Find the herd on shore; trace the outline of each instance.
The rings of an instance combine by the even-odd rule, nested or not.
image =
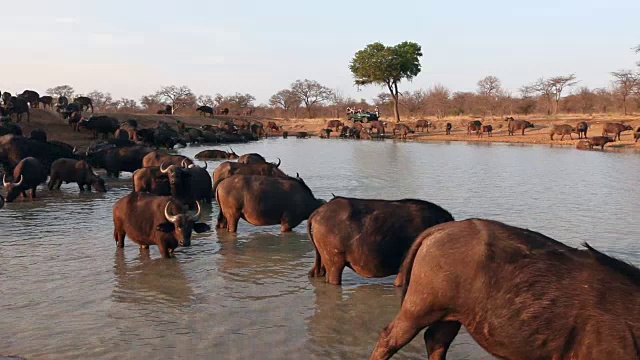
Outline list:
[[[255,226],[280,225],[283,232],[290,231],[307,219],[307,232],[316,252],[309,277],[323,277],[328,284],[340,285],[345,266],[364,277],[383,277],[395,275],[394,285],[403,287],[402,302],[397,316],[382,330],[370,359],[388,359],[424,329],[424,339],[429,359],[444,359],[449,347],[463,325],[480,346],[496,357],[508,359],[638,359],[640,353],[640,269],[602,253],[585,243],[583,249],[576,249],[536,232],[485,219],[455,220],[447,210],[430,202],[416,199],[386,200],[335,197],[327,201],[317,198],[299,175],[289,176],[258,153],[239,155],[232,151],[206,150],[196,155],[195,159],[223,161],[211,173],[188,157],[166,153],[157,147],[171,147],[174,128],[160,122],[151,132],[155,141],[137,138],[140,130],[131,122],[119,125],[128,136],[97,144],[83,153],[63,144],[47,141],[45,132],[32,133],[29,137],[13,134],[0,137],[0,162],[5,170],[3,177],[7,203],[28,196],[35,199],[37,187],[46,181],[53,194],[62,182],[77,183],[80,190],[107,191],[104,180],[93,171],[99,167],[115,178],[123,171],[132,173],[132,191],[113,204],[114,242],[123,248],[126,236],[143,250],[156,245],[163,257],[172,257],[177,246],[190,246],[192,234],[210,231],[212,225],[200,222],[202,208],[217,206],[219,210],[216,227],[220,231],[237,232],[240,218]],[[214,135],[237,134],[240,130],[234,124],[209,129]],[[247,133],[257,132],[258,127],[248,125]]]

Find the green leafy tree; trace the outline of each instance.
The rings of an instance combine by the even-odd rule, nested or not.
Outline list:
[[[357,51],[349,66],[354,77],[356,86],[361,86],[373,84],[382,86],[386,86],[390,93],[396,122],[400,121],[398,105],[398,98],[400,94],[398,88],[398,83],[405,79],[410,81],[421,72],[421,65],[419,60],[422,55],[421,48],[419,44],[412,42],[405,42],[392,46],[386,46],[379,42],[366,45],[366,49]]]

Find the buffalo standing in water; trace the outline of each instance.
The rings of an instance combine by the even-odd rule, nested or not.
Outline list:
[[[258,175],[280,177],[288,177],[283,171],[278,168],[279,164],[265,163],[258,163],[248,164],[229,162],[223,162],[213,171],[212,176],[214,185],[214,192],[217,185],[219,183],[224,179],[233,175]]]
[[[231,160],[240,158],[231,148],[231,152],[227,152],[222,150],[213,149],[215,150],[204,150],[196,154],[194,158],[201,160],[220,160],[225,159]]]
[[[589,140],[592,146],[600,146],[603,151],[605,145],[610,142],[615,142],[615,140],[607,136],[598,136],[594,137],[591,137]]]
[[[86,190],[90,191],[92,186],[97,191],[102,192],[106,192],[105,181],[92,171],[93,170],[87,161],[83,160],[69,159],[63,158],[57,160],[52,163],[51,168],[50,178],[48,186],[50,190],[56,189],[60,189],[62,182],[69,183],[74,182],[78,184],[80,191]]]
[[[215,196],[220,208],[218,219],[217,228],[226,228],[230,232],[237,232],[238,222],[240,218],[256,226],[281,225],[281,232],[289,232],[303,221],[307,219],[311,213],[323,204],[323,200],[316,199],[311,191],[301,178],[281,178],[266,176],[253,176],[235,175],[221,181],[215,188]]]
[[[428,326],[424,336],[429,359],[443,359],[462,324],[481,347],[496,357],[504,359],[639,359],[640,352],[640,269],[599,252],[585,244],[587,250],[577,250],[538,233],[488,220],[471,219],[438,225],[423,232],[412,246],[402,267],[405,283],[401,309],[393,321],[383,330],[370,359],[387,359],[417,335],[420,330]]]
[[[312,213],[307,224],[307,231],[316,251],[315,263],[308,275],[315,277],[326,276],[326,282],[340,286],[343,269],[347,266],[360,275],[366,277],[382,277],[397,274],[405,255],[418,235],[427,228],[445,222],[454,220],[449,212],[434,204],[422,200],[408,199],[392,201],[336,197]],[[394,284],[398,287],[402,285],[402,277],[398,276]]]
[[[3,184],[6,189],[7,195],[6,202],[12,202],[20,195],[24,198],[26,198],[26,191],[30,190],[29,198],[36,199],[36,187],[47,180],[47,173],[45,167],[38,159],[31,157],[27,157],[18,163],[13,172],[13,182],[6,181],[6,173],[3,179]]]
[[[192,231],[199,233],[211,230],[207,224],[197,222],[201,213],[199,204],[197,204],[197,212],[194,214],[187,212],[187,208],[177,200],[168,196],[159,196],[147,193],[132,192],[116,202],[113,208],[114,238],[119,248],[123,248],[125,235],[142,248],[147,248],[151,245],[156,245],[163,257],[168,258],[178,246],[190,246]]]

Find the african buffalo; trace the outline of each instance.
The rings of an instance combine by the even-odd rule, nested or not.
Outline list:
[[[43,109],[46,109],[47,107],[52,108],[53,106],[53,97],[49,96],[41,96],[38,101],[43,104]]]
[[[477,136],[481,132],[482,128],[482,122],[477,120],[473,121],[468,122],[467,127],[467,134],[471,136],[471,132],[475,132]]]
[[[30,122],[30,112],[28,102],[24,99],[15,97],[11,97],[7,106],[6,111],[9,115],[16,114],[16,122],[20,122],[24,113],[26,113],[27,117],[27,122]]]
[[[41,161],[48,175],[51,163],[60,158],[77,158],[73,151],[63,147],[54,144],[37,141],[20,136],[12,135],[5,135],[0,138],[0,163],[4,166],[7,171],[13,171],[14,167],[23,159],[27,157],[33,157]]]
[[[416,131],[419,131],[419,128],[422,128],[422,131],[425,131],[426,128],[426,132],[429,133],[429,129],[432,125],[432,122],[428,120],[418,120],[415,127]]]
[[[588,123],[583,121],[584,122],[579,122],[576,126],[576,131],[577,129],[579,139],[582,139],[583,137],[586,139],[589,126]]]
[[[282,135],[284,139],[287,139],[289,134],[288,131],[284,131],[283,130]]]
[[[120,125],[117,119],[113,117],[107,116],[92,116],[87,119],[80,120],[77,125],[78,129],[85,128],[93,132],[93,138],[97,139],[99,134],[103,134],[103,139],[107,139],[109,134],[114,134],[119,129]]]
[[[394,137],[396,135],[396,131],[399,132],[400,136],[401,139],[405,139],[406,140],[408,132],[409,133],[414,133],[413,129],[412,131],[406,124],[395,123],[393,129],[393,133]]]
[[[150,167],[144,167],[135,171],[132,175],[133,191],[140,192],[149,192],[158,195],[171,195],[171,188],[167,176],[161,172],[159,166],[152,166]]]
[[[385,126],[386,128],[386,124],[382,121],[376,120],[377,121],[373,121],[369,122],[369,128],[371,131],[375,129],[377,133],[378,138],[380,138],[384,137],[386,131]]]
[[[66,108],[69,103],[69,101],[67,97],[65,96],[59,96],[57,100],[56,111],[59,112],[63,109]]]
[[[5,201],[3,196],[1,194],[0,197],[0,209],[2,209],[4,207]]]
[[[168,178],[171,194],[175,198],[182,202],[184,205],[190,206],[197,200],[195,194],[192,190],[192,183],[191,175],[184,166],[176,165],[168,165],[160,164],[160,172]],[[211,193],[211,184],[209,181],[209,193]]]
[[[593,145],[590,140],[586,139],[582,140],[581,140],[576,143],[576,149],[583,150],[589,150],[593,149]]]
[[[445,129],[445,133],[446,135],[450,135],[451,133],[452,128],[452,124],[449,122],[447,123],[446,124]]]
[[[265,158],[261,155],[256,153],[247,153],[249,154],[244,154],[238,158],[237,162],[240,163],[246,164],[261,163],[265,163],[267,162]]]
[[[347,266],[360,275],[366,277],[384,277],[398,273],[405,255],[418,235],[426,229],[437,224],[454,220],[450,213],[437,205],[426,201],[410,199],[392,201],[336,197],[310,214],[307,225],[308,234],[316,250],[315,262],[308,275],[315,277],[326,276],[326,282],[340,286],[343,269]],[[401,287],[403,279],[399,274],[394,284]]]
[[[262,163],[246,164],[226,161],[220,164],[212,173],[214,192],[218,183],[224,179],[233,175],[260,175],[278,177],[289,177],[282,171],[275,164],[269,163]]]
[[[4,124],[0,124],[0,136],[11,134],[16,135],[23,135],[22,129],[21,129],[19,125],[12,123],[2,123]]]
[[[640,138],[640,127],[635,131],[634,136],[634,142],[638,142],[638,141]]]
[[[214,110],[212,107],[203,105],[204,106],[200,106],[195,110],[201,113],[199,114],[202,116],[204,116],[205,114],[209,114],[212,118],[214,114]]]
[[[576,129],[567,124],[562,124],[560,125],[553,125],[550,129],[550,139],[553,140],[553,136],[556,135],[561,135],[561,141],[563,140],[564,136],[569,135],[571,140],[573,140],[572,136],[572,133],[576,133]]]
[[[53,140],[49,141],[46,141],[51,145],[53,145],[61,148],[72,153],[75,153],[76,151],[76,147],[64,142]]]
[[[7,92],[2,92],[2,99],[5,106],[7,106],[8,105],[10,100],[12,97],[11,93]]]
[[[255,226],[281,225],[281,231],[286,232],[290,231],[309,217],[312,212],[323,204],[322,200],[316,199],[311,191],[302,179],[289,177],[255,176],[235,175],[220,181],[215,189],[216,200],[220,207],[220,211],[218,217],[217,228],[225,228],[230,232],[237,232],[238,220],[242,218]]]
[[[310,137],[309,136],[308,132],[301,131],[296,133],[296,138],[302,139]]]
[[[73,102],[79,104],[81,107],[81,111],[85,111],[90,109],[93,114],[94,110],[91,98],[83,96],[81,96],[74,99]]]
[[[90,191],[92,186],[97,191],[102,192],[106,192],[104,180],[94,173],[90,165],[87,161],[83,160],[69,159],[64,158],[54,161],[51,166],[50,179],[48,184],[49,190],[60,189],[61,184],[64,182],[68,184],[74,182],[78,184],[80,191],[86,190]]]
[[[330,135],[333,130],[329,128],[324,128],[319,130],[319,138],[324,138],[329,139],[330,137]],[[340,136],[342,137],[342,133],[346,131],[348,131],[348,127],[343,126],[343,128]]]
[[[28,105],[32,108],[39,108],[39,103],[40,97],[38,93],[32,90],[26,90],[21,94],[17,95],[17,97],[24,100],[30,104]]]
[[[340,127],[344,126],[344,124],[342,121],[338,120],[329,120],[328,122],[327,120],[326,127],[329,128],[335,128],[336,133],[338,131]]]
[[[30,190],[29,198],[36,199],[36,187],[42,183],[46,182],[47,178],[47,173],[45,168],[41,162],[37,159],[32,157],[28,157],[21,160],[17,165],[13,171],[13,181],[11,182],[6,181],[6,173],[3,177],[3,184],[6,189],[6,202],[13,202],[21,194],[22,198],[26,198],[26,191]]]
[[[508,121],[508,135],[514,135],[515,131],[521,131],[521,135],[525,136],[524,135],[525,131],[528,128],[534,128],[534,126],[531,122],[524,120],[516,120],[512,117],[508,117],[507,116],[506,121]]]
[[[197,201],[203,201],[209,204],[211,204],[213,196],[212,185],[212,180],[207,171],[207,164],[205,161],[205,166],[203,167],[193,164],[188,165],[186,171],[190,178],[189,187],[193,198]]]
[[[607,136],[597,136],[595,137],[591,137],[589,140],[592,146],[600,146],[602,151],[603,150],[605,145],[610,142],[615,142],[615,139],[613,139]]]
[[[197,212],[193,214],[189,213],[186,207],[177,200],[169,196],[160,196],[148,193],[132,192],[117,201],[113,207],[114,237],[118,247],[123,248],[125,235],[142,248],[147,248],[151,245],[157,245],[162,257],[169,258],[177,246],[190,246],[192,230],[198,233],[210,230],[209,226],[203,223],[198,223],[200,215],[200,205],[197,203]]]
[[[613,123],[607,122],[609,123],[605,123],[603,128],[602,135],[605,136],[609,134],[610,133],[614,134],[614,142],[616,139],[619,141],[621,140],[620,135],[621,137],[621,132],[629,130],[633,130],[632,126],[619,123]]]
[[[481,131],[477,133],[478,138],[479,137],[482,137],[485,132],[488,134],[488,137],[492,137],[492,133],[493,129],[492,125],[482,125],[481,130]]]
[[[179,155],[174,155],[163,153],[157,151],[153,151],[146,154],[142,160],[142,167],[159,166],[164,163],[166,166],[171,165],[175,165],[179,166],[186,167],[191,164],[193,164],[192,160],[185,156]]]
[[[96,168],[102,168],[106,170],[108,176],[119,177],[121,171],[134,173],[133,172],[143,167],[143,160],[145,156],[151,152],[151,149],[143,146],[119,147],[110,146],[95,152],[89,152],[87,155],[87,159],[91,165]]]
[[[47,135],[45,131],[41,129],[35,129],[31,131],[30,135],[30,139],[41,142],[46,143],[47,141]]]
[[[368,130],[363,128],[360,132],[358,136],[359,139],[366,140],[372,140],[372,137],[369,131]]]
[[[447,351],[463,324],[478,344],[495,357],[503,359],[639,359],[640,349],[640,269],[602,253],[585,244],[586,250],[575,249],[534,231],[509,226],[495,221],[471,219],[437,225],[424,231],[413,244],[403,264],[404,286],[401,307],[396,317],[382,332],[369,359],[388,359],[427,326],[424,338],[429,359],[445,359]]]
[[[196,154],[194,158],[201,160],[212,160],[233,159],[237,159],[240,157],[230,148],[231,152],[227,152],[222,150],[204,150]]]
[[[271,121],[268,121],[266,127],[267,129],[275,131],[279,131],[282,130],[282,126],[278,126],[275,122]]]

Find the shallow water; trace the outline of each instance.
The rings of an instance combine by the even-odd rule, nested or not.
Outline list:
[[[124,250],[116,249],[112,236],[111,205],[132,189],[127,175],[121,180],[108,182],[111,191],[105,194],[79,194],[75,184],[63,185],[62,192],[39,191],[40,200],[8,204],[0,212],[0,235],[4,245],[0,251],[0,309],[0,354],[15,354],[33,358],[65,358],[118,359],[163,358],[355,359],[368,357],[381,329],[395,316],[399,306],[399,291],[392,286],[393,277],[381,279],[363,279],[346,269],[342,288],[306,277],[313,260],[313,250],[302,223],[293,233],[279,234],[279,227],[254,227],[241,221],[238,236],[216,231],[194,236],[191,248],[178,248],[174,259],[161,259],[156,247],[144,252],[127,239]],[[443,143],[416,143],[328,140],[270,139],[256,143],[232,146],[237,153],[258,152],[273,161],[281,157],[283,170],[292,175],[299,173],[319,197],[329,199],[332,193],[342,196],[393,199],[412,197],[433,201],[450,211],[456,218],[487,217],[530,228],[577,247],[583,240],[608,253],[640,265],[640,222],[635,210],[640,199],[636,186],[640,171],[637,154],[581,151],[529,145]],[[450,349],[451,359],[490,358],[463,330]],[[424,359],[425,353],[421,334],[397,355],[397,359]],[[216,205],[202,217],[213,227],[217,212]],[[180,150],[189,157],[203,149],[197,147]]]

